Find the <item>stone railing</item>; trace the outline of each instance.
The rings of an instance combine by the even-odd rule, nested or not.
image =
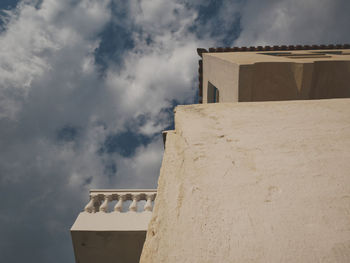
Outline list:
[[[155,199],[157,192],[155,189],[135,189],[129,190],[99,189],[91,189],[90,192],[90,199],[89,203],[85,206],[84,211],[90,213],[102,212],[106,213],[115,211],[116,212],[138,212],[138,202],[143,200],[146,201],[143,207],[142,211],[147,211],[151,212],[153,209],[153,203]],[[123,202],[130,200],[131,204],[129,205],[128,209],[123,209]],[[113,209],[109,209],[110,205],[113,201],[117,201]]]

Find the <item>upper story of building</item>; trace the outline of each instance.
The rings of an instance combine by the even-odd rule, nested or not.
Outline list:
[[[199,92],[200,102],[206,103],[219,102],[277,101],[286,100],[344,98],[350,97],[350,45],[316,45],[312,46],[289,46],[224,48],[197,49],[198,54],[203,58],[199,62]]]

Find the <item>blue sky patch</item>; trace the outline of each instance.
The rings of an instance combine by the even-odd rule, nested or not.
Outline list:
[[[129,130],[129,131],[124,132],[107,136],[107,137],[100,151],[101,154],[105,153],[110,154],[114,153],[118,153],[124,157],[129,157],[135,154],[136,148],[140,146],[141,144],[146,145],[151,142],[151,138],[143,135],[141,134],[135,133]]]
[[[67,125],[58,130],[56,136],[58,141],[63,142],[68,142],[76,140],[76,139],[78,136],[78,130],[77,128],[70,125]]]
[[[110,5],[111,11],[114,18],[108,22],[103,31],[98,36],[101,40],[99,47],[95,51],[95,62],[99,65],[102,72],[107,68],[109,63],[113,62],[113,63],[118,65],[122,64],[123,60],[123,56],[126,51],[132,49],[134,45],[132,37],[132,31],[126,26],[128,17],[128,5],[123,1],[112,1]]]
[[[0,3],[0,9],[6,9],[8,10],[13,8],[16,7],[17,3],[21,1],[19,0],[1,0]]]

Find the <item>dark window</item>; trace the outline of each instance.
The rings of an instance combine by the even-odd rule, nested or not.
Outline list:
[[[207,98],[207,102],[210,103],[214,103],[219,102],[219,91],[214,85],[209,82],[208,83],[208,87]]]
[[[258,53],[261,54],[266,55],[281,56],[288,56],[292,54],[291,52],[271,52],[267,53]]]
[[[330,53],[315,52],[311,53],[301,53],[283,52],[270,52],[268,53],[260,53],[258,54],[266,55],[270,55],[274,56],[285,57],[294,59],[301,58],[328,58],[332,56],[329,56],[325,55]]]
[[[311,53],[321,54],[325,54],[323,55],[327,54],[342,55],[343,55],[345,54],[341,51],[314,51]]]

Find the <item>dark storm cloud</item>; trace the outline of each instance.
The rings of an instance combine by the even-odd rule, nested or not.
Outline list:
[[[206,0],[190,1],[156,0],[149,1],[85,0],[52,0],[36,1],[24,0],[15,8],[17,2],[1,2],[1,9],[10,7],[11,11],[1,12],[3,30],[0,35],[0,193],[3,204],[0,216],[0,251],[2,262],[73,262],[73,255],[69,232],[70,226],[87,201],[89,188],[151,188],[156,187],[163,147],[160,133],[163,129],[172,128],[172,110],[175,105],[196,102],[197,56],[195,49],[199,47],[258,44],[348,42],[349,1],[282,1],[212,1]]]

